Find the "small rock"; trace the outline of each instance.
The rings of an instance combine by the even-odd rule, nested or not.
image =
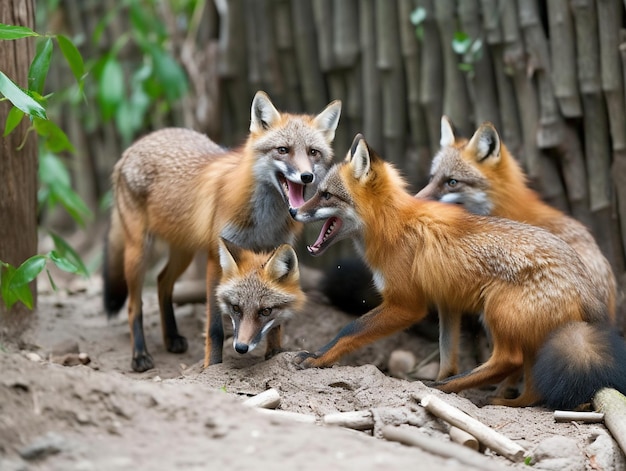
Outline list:
[[[34,352],[25,352],[24,355],[28,360],[35,362],[40,362],[43,360],[42,357],[38,354]]]
[[[26,460],[31,460],[40,459],[52,454],[60,453],[66,446],[66,442],[63,437],[53,432],[49,432],[44,435],[37,438],[32,442],[19,450],[19,453],[22,458]]]
[[[555,471],[585,471],[585,457],[581,450],[578,448],[576,440],[561,436],[553,436],[540,442],[531,454],[532,458],[531,465],[536,469]]]
[[[406,378],[407,374],[415,368],[416,362],[416,357],[412,352],[405,350],[394,350],[391,354],[388,361],[388,370],[390,375],[397,378]]]

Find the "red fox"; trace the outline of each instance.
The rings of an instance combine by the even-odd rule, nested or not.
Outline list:
[[[444,116],[441,122],[441,149],[433,159],[430,175],[430,182],[415,196],[461,205],[471,212],[482,215],[490,215],[502,217],[541,227],[560,237],[574,249],[588,270],[591,284],[602,301],[607,305],[610,320],[614,322],[616,305],[616,283],[611,267],[588,230],[582,223],[543,202],[538,194],[527,186],[527,179],[520,166],[502,142],[494,126],[487,122],[481,125],[470,140],[457,138],[450,120]],[[461,327],[456,324],[449,326],[444,325],[441,332],[444,337],[441,342],[450,344],[450,358],[441,358],[439,379],[457,373],[457,348]],[[443,320],[457,317],[443,315],[439,317]]]
[[[318,239],[307,249],[316,257],[339,240],[351,238],[371,270],[383,300],[379,306],[345,326],[332,341],[314,353],[300,352],[295,362],[304,368],[329,366],[343,355],[378,339],[408,327],[424,318],[430,305],[444,306],[447,312],[457,316],[464,312],[484,312],[484,321],[493,338],[493,352],[488,361],[473,370],[437,383],[442,391],[453,392],[499,382],[512,375],[524,374],[524,391],[515,399],[495,398],[493,403],[514,406],[525,406],[539,402],[546,378],[540,375],[541,389],[536,388],[532,369],[540,349],[558,329],[576,322],[599,326],[608,319],[607,307],[596,295],[584,265],[570,246],[554,235],[540,228],[509,220],[475,215],[458,206],[415,198],[406,191],[406,182],[394,168],[370,149],[362,137],[358,134],[345,161],[331,168],[313,196],[301,206],[289,210],[296,220],[304,223],[325,220]],[[579,348],[593,348],[594,344],[574,338],[569,345],[568,355],[559,357],[559,362],[568,364],[582,376],[568,383],[572,399],[551,396],[552,404],[569,404],[590,399],[577,385],[594,380],[593,389],[612,384],[612,374],[586,377],[583,363],[589,361],[596,366],[619,365],[613,358],[620,355],[608,346],[601,352],[580,352]]]
[[[254,252],[243,249],[221,238],[219,249],[219,256],[222,275],[216,290],[216,298],[221,312],[230,316],[233,326],[233,348],[242,355],[253,350],[263,338],[267,336],[266,359],[282,351],[281,342],[281,323],[288,319],[302,308],[306,295],[300,290],[298,263],[296,253],[290,245],[283,244],[270,254]]]
[[[168,351],[176,353],[187,351],[187,340],[178,333],[172,305],[172,292],[175,281],[189,265],[195,253],[201,250],[207,252],[207,325],[204,366],[222,362],[223,335],[222,316],[216,308],[215,288],[220,275],[218,241],[220,236],[248,250],[269,252],[284,243],[292,244],[301,226],[290,218],[288,208],[303,204],[306,185],[317,185],[333,160],[332,143],[341,112],[341,102],[335,100],[316,116],[279,113],[265,93],[257,92],[252,103],[249,137],[242,147],[234,150],[225,150],[200,133],[180,128],[164,129],[145,136],[127,149],[113,171],[114,204],[105,252],[103,275],[105,308],[110,315],[120,310],[128,294],[128,312],[131,337],[133,370],[140,372],[154,367],[146,346],[143,331],[141,294],[145,270],[144,263],[150,240],[154,236],[167,242],[170,250],[168,263],[158,277],[158,294],[164,343]]]

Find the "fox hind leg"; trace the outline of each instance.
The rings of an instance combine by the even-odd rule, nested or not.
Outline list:
[[[124,273],[128,288],[128,318],[131,335],[132,355],[131,367],[134,371],[141,372],[154,368],[154,362],[147,350],[143,327],[142,301],[141,297],[145,271],[145,256],[146,242],[144,229],[139,220],[126,224],[126,232],[124,252]],[[134,238],[131,234],[137,234]]]
[[[190,264],[193,258],[194,253],[176,248],[170,247],[169,261],[158,276],[158,292],[163,340],[166,348],[169,352],[176,353],[183,353],[187,351],[188,345],[186,338],[179,334],[172,304],[172,295],[175,282]]]
[[[222,320],[222,315],[217,302],[215,291],[221,274],[221,270],[218,263],[209,257],[207,263],[207,273],[206,277],[207,289],[207,298],[206,313],[207,317],[205,337],[205,354],[203,367],[205,368],[211,365],[221,363],[223,354],[224,332]]]

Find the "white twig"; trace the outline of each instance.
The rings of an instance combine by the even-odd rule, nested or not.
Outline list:
[[[568,411],[556,410],[554,413],[554,417],[555,421],[560,422],[565,422],[576,421],[593,423],[598,422],[602,422],[604,419],[604,414],[596,412],[580,412]]]
[[[247,406],[268,409],[275,409],[280,404],[281,398],[279,393],[275,388],[271,388],[245,400],[243,404]]]
[[[421,399],[421,405],[433,414],[445,420],[451,424],[469,433],[475,437],[483,444],[497,453],[515,462],[519,462],[523,460],[526,453],[525,449],[505,436],[494,430],[455,407],[447,403],[434,395],[427,395]]]

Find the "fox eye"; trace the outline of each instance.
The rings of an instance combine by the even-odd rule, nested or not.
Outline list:
[[[289,153],[289,148],[284,146],[278,146],[277,149],[278,153],[284,155]]]
[[[312,148],[309,151],[309,155],[313,156],[311,157],[316,157],[320,156],[321,152],[319,150]]]
[[[322,191],[320,196],[321,196],[322,199],[329,200],[331,196],[331,193],[327,191]]]
[[[447,185],[451,187],[453,187],[457,185],[458,181],[456,179],[452,179],[452,178],[448,180]]]
[[[231,307],[232,311],[238,314],[241,314],[242,311],[240,306],[236,304],[232,304]]]
[[[262,316],[266,317],[270,315],[272,311],[272,308],[268,308],[270,307],[266,308],[263,308],[259,310],[258,314],[261,316]]]

